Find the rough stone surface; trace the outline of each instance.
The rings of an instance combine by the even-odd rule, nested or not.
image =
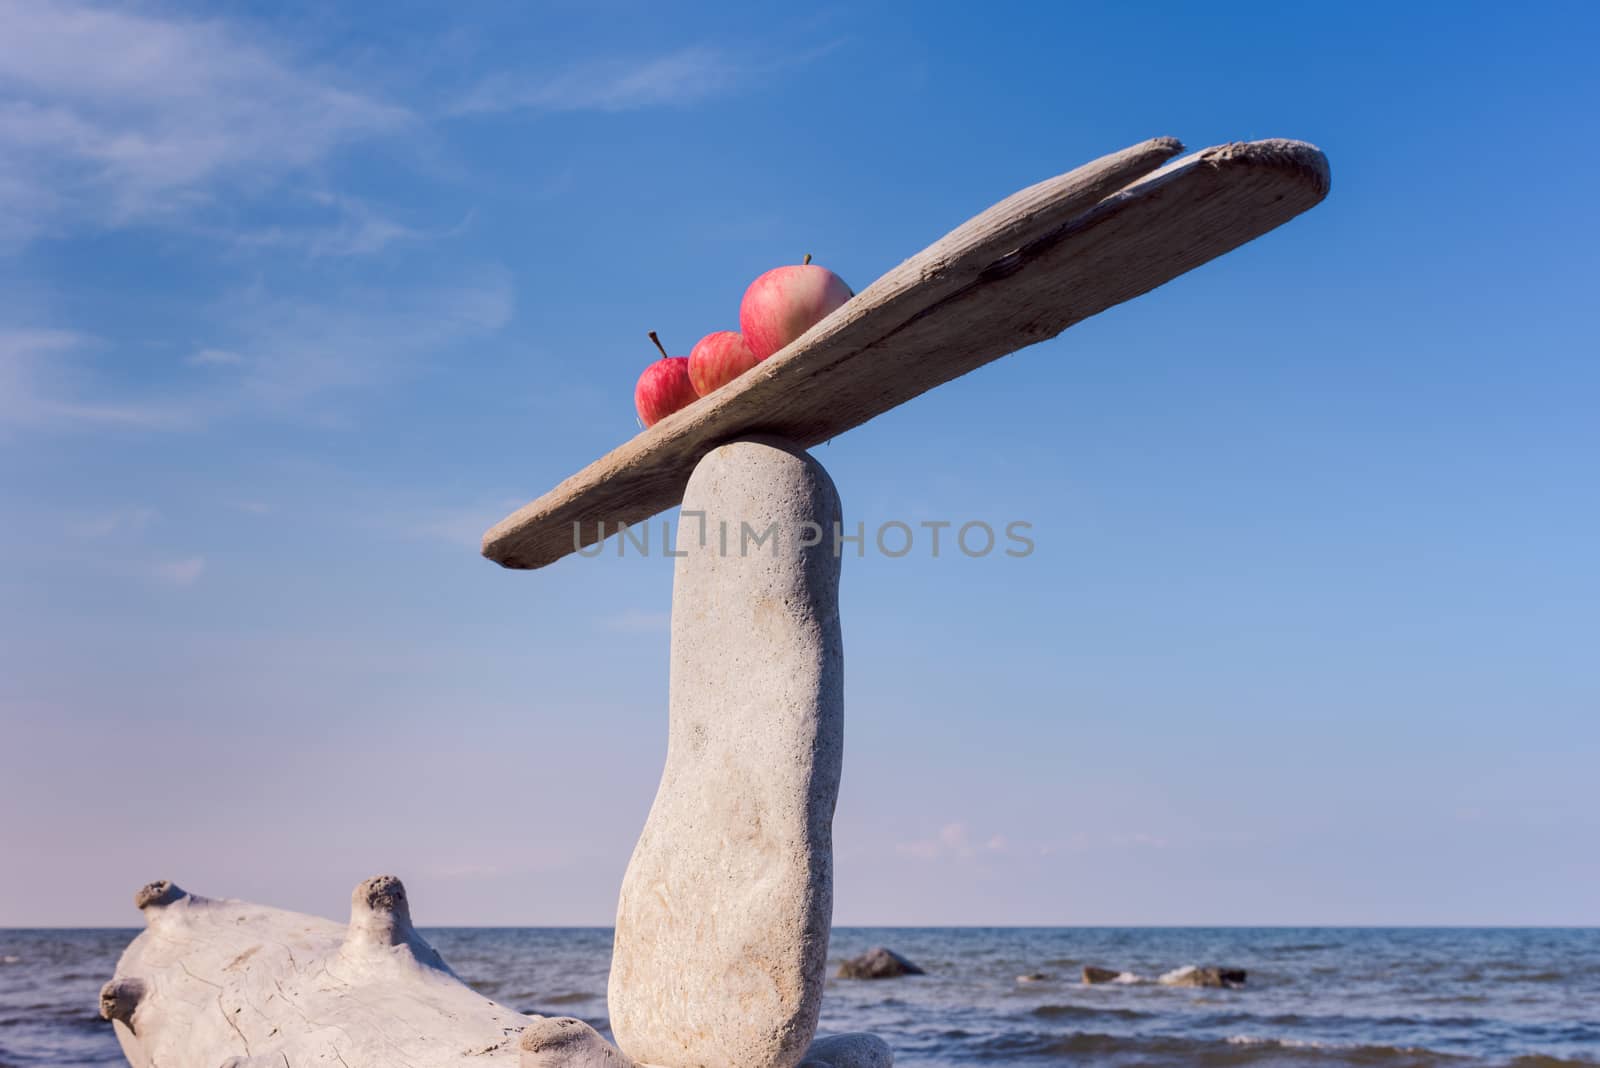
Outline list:
[[[1245,969],[1194,966],[1189,965],[1161,975],[1158,981],[1164,985],[1184,987],[1235,988],[1243,986],[1246,981],[1247,973]]]
[[[520,1068],[635,1068],[637,1064],[608,1042],[588,1024],[571,1017],[545,1018],[533,1023],[523,1032],[519,1042]]]
[[[873,947],[862,955],[842,961],[836,976],[842,979],[882,979],[925,974],[924,970],[903,956],[885,947]]]
[[[1094,966],[1084,966],[1082,970],[1082,980],[1084,984],[1101,984],[1116,981],[1121,973],[1115,970]]]
[[[801,1068],[891,1068],[893,1061],[892,1051],[883,1040],[873,1035],[862,1033],[848,1033],[816,1039],[801,1063]]]
[[[832,826],[843,754],[842,649],[837,602],[839,563],[830,536],[841,514],[837,494],[825,470],[799,448],[779,439],[753,438],[717,447],[698,464],[687,484],[679,530],[672,617],[668,747],[662,780],[620,891],[609,993],[610,1025],[623,1052],[643,1063],[704,1068],[790,1068],[800,1062],[815,1032],[825,976],[832,903]],[[775,523],[776,536],[754,544]],[[820,543],[802,545],[820,527]],[[705,514],[703,537],[693,512]]]

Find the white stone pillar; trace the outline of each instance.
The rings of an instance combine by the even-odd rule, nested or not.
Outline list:
[[[679,523],[672,612],[668,750],[660,786],[621,888],[609,993],[611,1027],[621,1049],[638,1062],[706,1068],[792,1068],[803,1059],[816,1029],[824,982],[832,908],[832,823],[841,769],[843,736],[842,649],[837,597],[840,563],[832,538],[841,511],[835,488],[822,466],[791,442],[755,437],[717,447],[699,463],[688,482]]]

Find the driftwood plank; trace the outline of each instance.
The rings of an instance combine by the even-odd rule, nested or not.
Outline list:
[[[1272,140],[1217,146],[1168,163],[1182,146],[1167,137],[1143,143],[1016,193],[892,270],[795,342],[731,383],[644,431],[488,530],[482,554],[508,568],[539,568],[594,542],[621,522],[637,523],[678,504],[693,466],[715,445],[743,434],[765,431],[811,446],[841,433],[928,390],[1020,348],[1051,338],[1073,324],[1149,290],[1282,224],[1322,200],[1329,188],[1329,171],[1322,152],[1305,142]]]

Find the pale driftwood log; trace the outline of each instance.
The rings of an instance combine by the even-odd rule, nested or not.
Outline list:
[[[348,927],[325,919],[229,900],[213,900],[186,893],[169,882],[150,884],[135,897],[148,925],[123,954],[115,977],[102,992],[102,1015],[112,1019],[125,1054],[134,1068],[202,1068],[282,1065],[473,1065],[518,1063],[517,1040],[530,1017],[499,1005],[462,984],[412,926],[404,890],[397,878],[377,877],[355,888]]]
[[[543,567],[615,530],[618,523],[638,523],[680,502],[689,474],[704,453],[724,441],[750,433],[773,433],[809,446],[831,438],[938,385],[1021,348],[1050,338],[1077,322],[1148,291],[1271,230],[1318,203],[1329,191],[1329,169],[1321,151],[1300,141],[1273,140],[1217,146],[1161,166],[1182,148],[1168,137],[1146,142],[1020,192],[989,209],[885,275],[785,349],[709,396],[657,423],[494,526],[483,538],[483,555],[509,568]]]
[[[490,1000],[461,982],[412,926],[404,886],[390,875],[360,883],[352,897],[350,924],[237,901],[201,898],[164,881],[148,885],[135,896],[148,925],[121,956],[114,978],[101,990],[101,1015],[112,1022],[125,1055],[133,1068],[300,1068],[306,1064],[348,1068],[456,1068],[501,1065],[522,1068],[648,1068],[626,1057],[580,1020],[527,1016]],[[869,1035],[846,1035],[817,1041],[815,1062],[821,1068],[883,1068],[889,1062],[862,1056],[887,1047]]]

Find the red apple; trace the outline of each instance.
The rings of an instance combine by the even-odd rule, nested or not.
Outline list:
[[[852,297],[853,293],[840,277],[825,268],[811,264],[809,253],[802,264],[775,268],[759,276],[746,290],[740,306],[740,325],[745,341],[757,360],[764,360],[787,345]]]
[[[668,356],[654,330],[648,335],[661,352],[662,358],[654,361],[643,371],[636,385],[635,402],[638,415],[646,427],[652,426],[661,419],[695,401],[698,397],[689,377],[689,358]]]
[[[717,331],[703,337],[692,349],[689,357],[688,374],[697,394],[703,397],[752,368],[759,362],[738,331]]]

